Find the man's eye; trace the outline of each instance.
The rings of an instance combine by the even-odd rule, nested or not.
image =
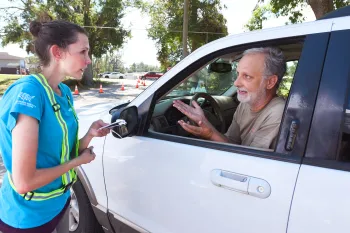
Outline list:
[[[249,79],[251,79],[251,76],[247,75],[244,75],[244,78]]]

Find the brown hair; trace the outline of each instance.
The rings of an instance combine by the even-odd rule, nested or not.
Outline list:
[[[81,33],[87,35],[87,32],[83,28],[76,24],[61,20],[56,20],[48,22],[43,23],[36,21],[32,21],[30,24],[30,30],[31,34],[35,37],[34,42],[34,48],[35,52],[38,56],[43,66],[47,66],[50,62],[49,48],[53,45],[57,45],[61,48],[67,48],[71,44],[77,42],[78,38],[78,33]]]

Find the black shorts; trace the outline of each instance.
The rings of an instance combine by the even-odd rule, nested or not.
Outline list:
[[[69,198],[64,207],[62,211],[55,217],[52,220],[45,224],[37,227],[24,229],[14,228],[6,224],[0,220],[0,232],[5,233],[49,233],[53,232],[56,227],[61,219],[65,213],[65,212],[69,206],[70,202],[70,198]]]

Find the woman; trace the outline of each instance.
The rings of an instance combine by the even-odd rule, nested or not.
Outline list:
[[[45,23],[34,22],[30,23],[30,31],[35,38],[34,47],[42,66],[42,73],[28,76],[20,79],[8,88],[0,102],[0,149],[7,172],[4,178],[0,193],[0,232],[6,233],[11,232],[59,232],[69,232],[67,219],[69,207],[70,193],[69,189],[76,179],[74,168],[82,164],[90,163],[95,157],[91,147],[87,148],[93,137],[103,137],[109,133],[108,129],[98,130],[101,126],[108,125],[100,120],[93,123],[84,137],[78,140],[78,122],[73,106],[73,98],[70,90],[65,84],[61,83],[66,76],[81,79],[84,70],[91,62],[88,54],[89,48],[88,38],[84,29],[77,25],[63,21],[53,21]]]

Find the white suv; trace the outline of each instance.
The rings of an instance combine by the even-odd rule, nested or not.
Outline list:
[[[106,78],[113,78],[122,79],[124,78],[124,74],[119,72],[110,72],[112,73],[105,74],[101,77]]]
[[[323,233],[346,232],[350,229],[350,152],[350,136],[347,132],[347,111],[350,74],[350,18],[341,14],[350,15],[350,7],[337,11],[318,21],[233,35],[212,42],[196,50],[157,80],[130,103],[117,106],[108,103],[92,112],[80,115],[81,133],[85,132],[92,121],[100,118],[112,122],[123,118],[127,123],[127,127],[116,127],[113,133],[104,138],[96,138],[91,142],[97,155],[95,161],[79,168],[79,181],[73,186],[72,213],[79,208],[79,213],[71,224],[73,232],[95,232],[102,229],[106,232],[201,233],[228,232],[251,233],[259,232],[274,233],[308,233],[312,232]],[[232,83],[237,62],[246,48],[276,46],[283,51],[288,61],[298,65],[290,87],[283,84],[286,102],[276,148],[269,150],[201,140],[186,133],[176,122],[185,116],[171,105],[174,99],[179,99],[187,103],[198,97],[193,89],[201,81],[206,83],[200,93],[205,93],[198,101],[219,131],[225,132],[239,103],[236,98],[236,89]],[[229,64],[233,67],[226,72],[210,69],[218,62]]]

